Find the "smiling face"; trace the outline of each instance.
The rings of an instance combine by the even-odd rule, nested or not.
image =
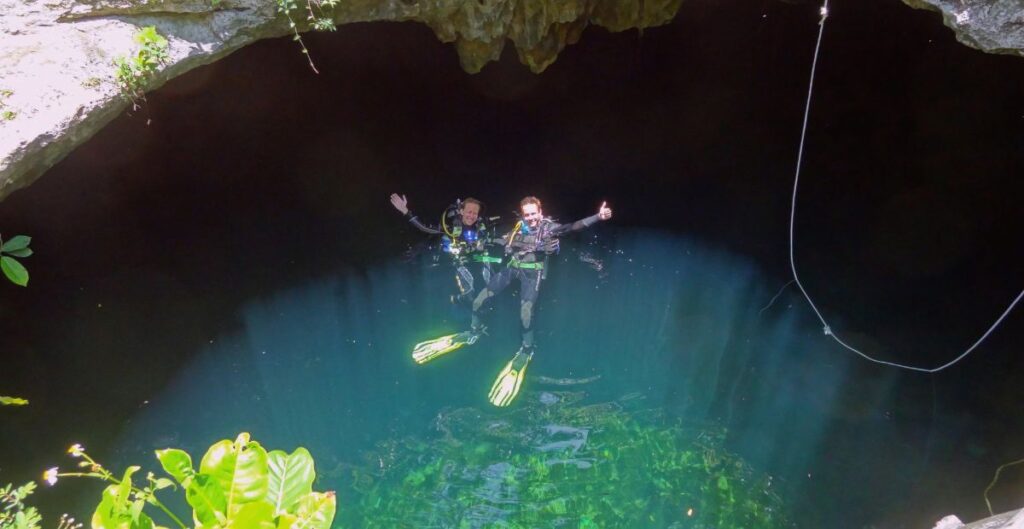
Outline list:
[[[464,226],[472,226],[477,222],[480,212],[480,204],[473,202],[465,202],[460,209],[461,221]]]
[[[523,219],[530,228],[536,228],[542,218],[542,211],[539,204],[533,203],[526,203],[521,206],[522,214]]]

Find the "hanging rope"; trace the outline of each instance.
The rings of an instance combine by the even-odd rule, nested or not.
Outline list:
[[[813,84],[826,20],[829,14],[828,9],[828,0],[825,0],[820,10],[819,32],[814,53],[799,145],[791,204],[791,210],[789,236],[789,258],[794,281],[823,326],[824,334],[830,337],[842,346],[869,361],[880,364],[920,372],[933,373],[946,369],[963,359],[982,343],[1006,317],[1024,296],[1024,290],[1016,297],[999,317],[980,338],[961,354],[952,360],[938,367],[928,368],[909,366],[874,358],[847,344],[834,333],[802,284],[797,273],[794,254],[796,201],[809,114],[813,89]]]

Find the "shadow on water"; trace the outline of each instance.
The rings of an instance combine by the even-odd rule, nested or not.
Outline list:
[[[429,445],[444,437],[437,424],[456,410],[480,409],[489,421],[520,417],[526,430],[546,424],[522,410],[544,410],[545,400],[569,390],[580,397],[579,407],[620,401],[625,395],[642,396],[644,414],[638,415],[637,426],[660,432],[681,426],[722,433],[717,447],[753,477],[748,485],[770,483],[799,527],[863,527],[868,521],[891,515],[926,463],[932,405],[925,390],[927,379],[897,381],[896,371],[869,371],[821,337],[791,290],[763,310],[781,284],[761,275],[750,263],[689,241],[654,232],[623,232],[581,236],[559,254],[542,289],[538,312],[538,349],[519,400],[508,410],[492,409],[485,399],[493,377],[518,347],[518,305],[513,288],[496,298],[485,316],[492,333],[476,344],[419,367],[408,356],[415,342],[463,329],[469,316],[448,305],[450,269],[427,262],[396,263],[287,290],[243,307],[239,331],[216,339],[154,399],[122,437],[120,455],[129,461],[146,461],[163,440],[196,454],[215,441],[246,430],[267,447],[307,446],[316,458],[323,488],[336,488],[344,501],[352,472],[387,442],[414,437]],[[338,507],[347,528],[361,525],[343,503]],[[641,419],[649,412],[668,419],[664,430]],[[559,516],[579,520],[585,513],[571,511],[571,501]],[[641,519],[627,527],[650,527]],[[845,522],[835,524],[836,513],[844,513]],[[470,434],[467,443],[487,442]],[[897,421],[887,410],[902,410]]]

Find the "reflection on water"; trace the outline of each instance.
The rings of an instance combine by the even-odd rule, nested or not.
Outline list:
[[[802,527],[859,527],[898,508],[899,497],[921,476],[933,402],[905,395],[920,389],[889,371],[859,372],[860,365],[820,337],[806,314],[798,315],[790,291],[762,312],[782,282],[764,280],[750,264],[684,240],[650,233],[630,232],[577,239],[556,258],[541,291],[536,320],[538,350],[518,401],[506,411],[491,409],[485,397],[496,374],[519,345],[518,302],[512,288],[495,300],[486,316],[490,335],[421,367],[409,358],[413,344],[465,328],[466,316],[446,301],[453,287],[448,268],[428,266],[429,256],[357,274],[345,274],[253,302],[243,310],[241,331],[215,339],[161,396],[154,398],[123,437],[125,461],[146,460],[154,438],[169,435],[193,453],[214,441],[246,430],[268,446],[307,446],[324,476],[320,489],[336,488],[352,505],[338,504],[347,528],[365,526],[351,517],[366,511],[368,498],[393,502],[422,527],[475,527],[487,520],[534,520],[573,525],[618,516],[612,527],[671,527],[685,503],[694,509],[691,523],[728,512],[740,527],[763,507],[777,513],[778,502],[758,496],[768,475],[795,523]],[[570,419],[599,403],[616,403],[629,394],[643,396],[643,408],[661,411],[667,421],[648,421],[606,409],[614,425]],[[589,496],[586,489],[637,468],[631,479],[644,488],[635,505],[618,489]],[[631,443],[650,442],[665,454],[623,455]],[[680,460],[705,442],[711,453],[701,464]],[[730,465],[722,490],[709,470]],[[445,462],[435,456],[437,447],[459,447]],[[726,509],[719,491],[727,489],[736,503]],[[607,449],[616,461],[635,461],[628,466],[603,460]],[[454,494],[431,511],[431,499]],[[361,459],[365,453],[377,454],[376,466]],[[353,468],[363,472],[352,484]],[[772,515],[764,524],[783,523]],[[845,523],[832,525],[840,512]]]

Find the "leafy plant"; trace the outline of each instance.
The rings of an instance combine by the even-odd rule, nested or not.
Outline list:
[[[7,121],[13,120],[17,116],[17,112],[6,108],[6,98],[12,96],[14,92],[8,89],[0,89],[0,119]]]
[[[10,483],[0,488],[0,529],[40,529],[41,517],[35,507],[26,506],[23,501],[33,493],[36,487],[35,483],[29,482],[15,489]],[[80,529],[82,524],[64,514],[59,520],[57,529]]]
[[[39,529],[41,518],[35,507],[29,507],[24,504],[25,499],[35,491],[35,483],[29,482],[15,489],[10,483],[0,488],[0,504],[2,508],[0,512],[0,529]]]
[[[27,286],[29,275],[27,269],[15,258],[26,258],[32,255],[32,251],[29,247],[32,238],[24,235],[18,235],[4,242],[0,237],[0,268],[8,279],[15,284],[22,286]]]
[[[336,26],[328,12],[338,5],[339,0],[304,0],[306,15],[306,21],[314,30],[323,31],[336,31]],[[293,32],[293,40],[298,42],[302,52],[306,57],[311,68],[315,73],[319,73],[299,32],[298,26],[292,14],[299,9],[298,0],[276,0],[279,12],[285,15],[288,20],[290,28]]]
[[[191,457],[183,450],[171,448],[156,451],[156,456],[168,478],[148,473],[144,487],[133,484],[133,475],[140,470],[140,466],[131,466],[118,478],[86,454],[78,443],[69,448],[68,453],[83,460],[78,464],[85,472],[62,473],[56,468],[49,469],[43,477],[51,485],[60,477],[70,476],[98,478],[109,483],[92,517],[92,529],[161,529],[145,511],[147,505],[157,507],[181,529],[187,529],[187,525],[157,498],[157,491],[180,486],[192,511],[192,519],[196,529],[250,528],[255,529],[330,529],[337,508],[334,492],[313,492],[312,487],[315,476],[313,458],[305,448],[300,447],[290,454],[280,450],[267,451],[243,431],[234,441],[223,440],[211,446],[201,460],[198,471],[194,468]]]
[[[123,97],[132,103],[133,109],[137,109],[139,100],[145,101],[145,89],[160,66],[166,64],[168,60],[168,40],[157,33],[155,26],[146,26],[136,34],[135,40],[141,46],[134,56],[115,58],[114,63],[116,68],[115,77]]]

